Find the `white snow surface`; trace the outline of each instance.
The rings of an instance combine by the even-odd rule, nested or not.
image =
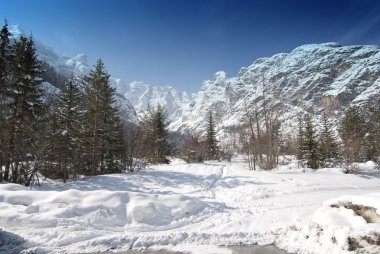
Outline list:
[[[310,170],[298,169],[296,160],[273,171],[249,171],[245,161],[239,156],[231,162],[210,162],[195,164],[189,164],[174,158],[171,165],[157,165],[136,173],[128,173],[88,177],[82,181],[63,183],[51,181],[44,182],[41,187],[28,188],[13,184],[0,184],[0,252],[14,251],[28,253],[68,253],[119,252],[131,249],[160,248],[191,251],[195,253],[207,253],[208,249],[215,253],[229,253],[224,249],[209,246],[265,244],[274,244],[291,252],[310,253],[349,253],[348,236],[360,240],[364,236],[377,238],[380,234],[380,223],[369,223],[349,209],[331,207],[332,204],[343,200],[374,207],[379,214],[380,194],[380,174],[366,165],[357,176],[344,174],[338,169]],[[363,251],[369,253],[379,253],[379,246],[361,241]]]

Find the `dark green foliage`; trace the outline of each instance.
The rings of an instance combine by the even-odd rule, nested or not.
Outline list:
[[[4,179],[14,182],[20,182],[24,181],[29,170],[29,161],[37,159],[38,136],[42,128],[43,118],[46,112],[46,108],[43,99],[44,91],[41,86],[42,81],[41,76],[42,71],[40,62],[37,58],[33,38],[22,37],[11,46],[9,55],[8,70],[6,82],[5,102],[2,104],[5,109],[3,115],[6,120],[4,121],[6,137],[3,139],[6,150],[5,172]]]
[[[10,75],[9,71],[10,65],[10,52],[11,50],[9,42],[9,36],[11,35],[8,29],[7,21],[5,19],[5,23],[2,28],[0,32],[0,167],[4,164],[7,157],[6,137],[7,135],[6,131],[7,131],[5,122],[8,112],[8,108],[6,104],[7,100],[7,91],[9,87],[9,79]],[[0,172],[0,183],[2,180],[2,175]]]
[[[358,108],[353,106],[348,108],[345,112],[343,116],[341,121],[341,125],[339,131],[343,146],[342,152],[344,157],[347,162],[353,162],[362,161],[365,157],[364,153],[365,133],[366,133],[365,126],[365,120],[362,113],[360,112]]]
[[[322,120],[322,129],[320,135],[320,148],[321,160],[324,161],[329,159],[338,158],[339,156],[338,151],[339,149],[337,139],[333,131],[330,123],[329,120],[325,114],[324,113]]]
[[[298,126],[297,143],[297,159],[302,160],[305,158],[305,151],[304,142],[305,144],[304,122],[302,118],[300,116],[298,119]]]
[[[65,90],[59,94],[56,102],[53,106],[49,119],[49,124],[46,138],[47,142],[44,148],[44,152],[46,164],[46,174],[54,178],[61,178],[64,182],[69,179],[69,175],[75,176],[79,167],[81,158],[79,153],[80,149],[79,139],[80,135],[79,131],[82,118],[82,113],[80,109],[82,94],[72,80],[69,80],[66,85]]]
[[[84,149],[83,156],[85,165],[84,174],[96,175],[102,173],[110,173],[119,172],[124,169],[125,156],[124,127],[119,115],[119,109],[115,104],[115,89],[110,86],[109,80],[110,76],[106,71],[103,62],[99,59],[94,69],[84,79],[84,84],[86,88],[85,92],[84,107],[84,112],[81,139],[82,145]]]
[[[95,68],[83,81],[86,88],[84,99],[76,84],[72,80],[67,83],[64,90],[57,96],[56,101],[50,109],[50,114],[47,119],[47,98],[41,82],[45,79],[56,86],[62,88],[65,78],[45,63],[41,63],[37,58],[33,39],[21,36],[19,40],[10,43],[7,22],[0,31],[0,167],[5,168],[4,180],[19,183],[27,182],[32,172],[41,171],[49,177],[60,178],[64,181],[79,174],[93,174],[119,172],[125,169],[127,148],[126,130],[115,101],[115,90],[109,85],[109,76],[105,70],[103,62],[99,60]],[[4,175],[0,172],[0,182]]]
[[[376,103],[370,107],[369,108],[368,121],[367,119],[368,125],[368,132],[365,138],[366,155],[367,159],[372,160],[379,162],[380,158],[380,98]]]
[[[209,112],[207,126],[206,141],[207,157],[208,155],[207,159],[212,160],[214,160],[219,159],[220,153],[220,151],[216,137],[215,125],[212,114],[213,113]]]
[[[310,115],[306,115],[302,121],[300,118],[299,122],[298,145],[298,155],[299,159],[306,160],[307,166],[311,168],[315,169],[319,168],[320,162],[319,142],[318,141],[316,131]]]
[[[164,109],[161,105],[157,105],[155,109],[148,108],[147,113],[143,117],[140,123],[141,129],[138,145],[138,152],[139,156],[145,159],[150,163],[169,163],[169,161],[166,157],[170,150],[170,147],[167,141],[168,136],[168,132],[167,128],[168,124],[167,120],[167,115]]]
[[[307,165],[311,168],[316,169],[319,167],[319,161],[320,157],[319,150],[319,146],[314,125],[310,116],[308,114],[305,118],[304,142],[304,157],[307,161]]]

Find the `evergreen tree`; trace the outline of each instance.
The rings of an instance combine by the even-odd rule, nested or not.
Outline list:
[[[19,41],[15,42],[12,46],[13,55],[10,60],[10,73],[9,88],[7,91],[8,98],[7,103],[9,110],[9,115],[7,116],[6,127],[9,132],[7,139],[8,151],[4,178],[8,179],[10,166],[13,168],[11,182],[22,182],[21,174],[25,176],[27,169],[23,163],[30,161],[36,158],[38,135],[42,127],[41,123],[45,114],[45,105],[43,99],[44,92],[41,86],[42,81],[41,76],[42,71],[40,62],[37,58],[34,42],[32,38],[21,37]]]
[[[341,120],[341,125],[339,130],[341,139],[343,144],[343,154],[347,162],[351,162],[360,161],[364,158],[364,146],[363,148],[364,143],[365,131],[365,120],[357,107],[352,106],[347,109],[344,114]]]
[[[317,140],[315,128],[312,122],[312,118],[308,115],[306,115],[305,120],[304,136],[303,140],[303,144],[302,146],[304,150],[304,158],[305,160],[306,158],[308,167],[315,169],[319,168],[319,161],[320,155],[318,149],[319,145]]]
[[[139,153],[141,157],[143,157],[152,163],[167,163],[169,162],[166,156],[170,149],[169,145],[167,141],[168,136],[168,132],[167,128],[168,124],[167,120],[167,115],[164,109],[160,104],[154,109],[147,108],[149,109],[142,119],[140,123],[141,129],[141,133],[139,145]]]
[[[326,115],[324,114],[323,113],[322,124],[322,131],[320,137],[320,144],[321,160],[323,161],[327,159],[336,158],[338,157],[338,146],[336,137],[331,127],[331,125]]]
[[[304,123],[302,118],[300,116],[298,119],[298,125],[297,142],[297,159],[299,160],[303,160],[304,158],[304,146],[303,148],[304,142]]]
[[[53,169],[56,177],[62,178],[64,182],[69,178],[69,174],[76,175],[78,166],[80,146],[79,141],[79,135],[80,125],[82,117],[82,113],[80,109],[80,103],[82,95],[77,86],[73,82],[71,79],[66,84],[65,90],[58,95],[58,99],[53,108],[50,117],[47,139],[48,141],[46,145],[45,152],[48,156],[47,157],[48,163],[54,162],[55,168]],[[49,172],[50,176],[53,172]]]
[[[6,116],[8,113],[8,107],[6,106],[7,96],[7,91],[9,84],[9,60],[11,52],[10,51],[9,36],[11,35],[8,29],[7,19],[4,24],[0,32],[0,131],[0,171],[5,162],[7,151],[6,138],[7,134],[6,123],[5,125],[6,120]],[[0,183],[3,177],[2,173],[0,173]]]
[[[365,137],[366,155],[367,159],[376,161],[378,162],[380,158],[380,99],[378,99],[378,100],[374,105],[369,108],[368,125],[368,133]]]
[[[121,170],[122,165],[118,165],[124,160],[123,148],[124,129],[119,114],[119,109],[115,103],[115,89],[110,86],[110,75],[106,72],[103,61],[99,59],[94,69],[84,79],[85,91],[83,124],[82,129],[82,144],[84,148],[84,156],[86,164],[86,170],[82,173],[94,175],[101,173],[107,173],[116,172]]]
[[[211,160],[219,159],[219,155],[220,153],[218,145],[218,142],[216,138],[215,125],[213,119],[213,117],[211,112],[210,110],[208,117],[207,127],[206,140],[207,149],[208,159]]]

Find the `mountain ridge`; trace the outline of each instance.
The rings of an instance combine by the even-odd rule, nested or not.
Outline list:
[[[216,72],[212,79],[204,81],[202,86],[198,92],[193,94],[190,101],[184,106],[187,110],[168,111],[169,118],[171,122],[169,126],[171,130],[198,132],[204,131],[207,112],[213,111],[220,134],[226,133],[222,130],[242,124],[246,116],[246,109],[255,110],[263,106],[264,98],[268,106],[276,106],[280,108],[281,119],[288,130],[295,127],[297,116],[311,110],[318,116],[325,112],[336,121],[340,118],[343,110],[351,104],[363,106],[369,103],[380,94],[380,47],[375,45],[363,45],[343,46],[337,43],[329,43],[301,45],[288,53],[275,54],[271,57],[257,59],[249,67],[242,67],[236,77],[230,77],[223,71]],[[148,90],[162,91],[155,96],[161,98],[172,89],[157,88],[145,85],[145,89],[140,87],[141,91],[138,93],[129,86],[124,97],[135,97],[134,105],[137,112],[145,110],[139,106],[155,100],[147,94]],[[179,111],[183,113],[178,115]]]
[[[256,59],[251,65],[241,68],[236,76],[231,77],[223,71],[215,72],[211,79],[204,81],[198,92],[192,93],[178,91],[171,86],[152,86],[142,81],[134,81],[127,85],[123,79],[111,78],[111,85],[117,89],[119,105],[123,106],[127,118],[136,124],[149,106],[154,106],[158,103],[165,107],[168,115],[169,127],[171,131],[202,133],[205,128],[206,118],[209,111],[213,112],[217,128],[221,138],[228,137],[229,130],[242,124],[246,120],[247,112],[261,111],[263,107],[277,107],[285,130],[289,132],[296,127],[296,118],[306,112],[312,112],[318,116],[326,112],[336,123],[340,118],[344,109],[351,104],[362,106],[367,105],[380,95],[380,47],[376,45],[360,45],[344,46],[334,42],[302,45],[287,53],[279,53],[269,57]],[[51,48],[36,40],[36,46],[39,58],[45,61],[59,72],[66,75],[81,76],[87,74],[90,70],[86,55],[80,54],[72,58],[59,55]],[[13,26],[10,30],[15,34],[16,38],[24,34],[19,26]]]

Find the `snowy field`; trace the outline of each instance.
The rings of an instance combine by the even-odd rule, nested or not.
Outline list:
[[[161,249],[197,253],[232,253],[229,249],[216,247],[230,245],[274,244],[290,252],[313,253],[343,253],[351,251],[363,253],[380,253],[380,176],[372,163],[362,164],[361,174],[351,175],[344,174],[341,169],[302,170],[297,167],[296,161],[272,171],[249,171],[247,165],[240,157],[230,162],[209,162],[201,164],[189,164],[174,159],[171,165],[157,165],[140,172],[90,177],[82,181],[67,183],[44,182],[41,187],[28,188],[12,184],[0,184],[0,252],[64,253],[120,252],[129,249]]]

